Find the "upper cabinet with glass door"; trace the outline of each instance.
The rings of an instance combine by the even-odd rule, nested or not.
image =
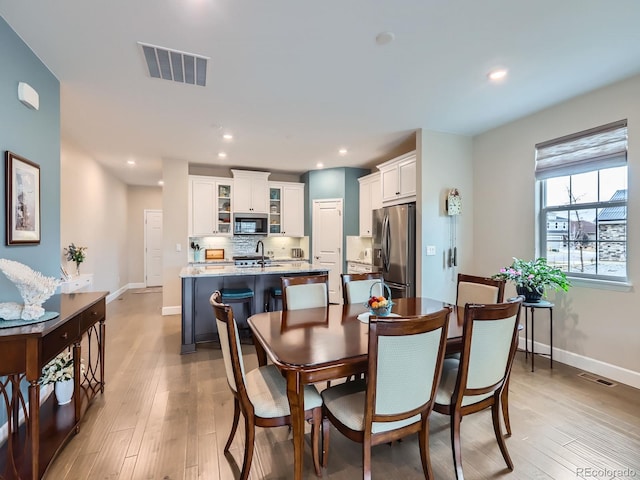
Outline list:
[[[291,182],[269,182],[269,235],[274,236],[300,237],[304,236],[304,184]]]
[[[232,179],[201,176],[190,176],[189,185],[189,199],[188,228],[190,236],[206,236],[217,235],[230,236],[232,232],[232,192],[233,184]]]
[[[282,206],[282,186],[274,186],[270,183],[269,192],[269,235],[277,235],[282,233],[282,220],[281,216]]]

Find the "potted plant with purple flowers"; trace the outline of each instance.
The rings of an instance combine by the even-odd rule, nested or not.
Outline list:
[[[517,293],[525,296],[526,302],[534,303],[539,301],[545,294],[545,288],[547,287],[557,291],[561,290],[567,291],[571,285],[566,275],[560,268],[549,265],[546,258],[540,257],[531,261],[527,261],[520,259],[514,257],[513,262],[510,266],[502,268],[491,278],[514,282]]]

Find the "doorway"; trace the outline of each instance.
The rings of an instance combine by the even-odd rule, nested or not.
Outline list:
[[[145,230],[144,229],[145,256],[144,268],[145,276],[145,283],[146,287],[162,286],[162,278],[163,274],[162,267],[162,210],[144,210]]]
[[[342,249],[343,241],[343,199],[338,199],[313,200],[312,229],[312,242],[313,264],[329,269],[329,302],[338,304],[342,302],[340,274],[342,273],[343,259]]]

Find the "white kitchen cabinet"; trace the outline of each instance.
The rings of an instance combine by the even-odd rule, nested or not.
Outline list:
[[[208,236],[215,235],[232,236],[232,197],[233,183],[232,179],[227,178],[196,176],[190,176],[189,189],[189,236]]]
[[[257,172],[232,169],[234,184],[234,199],[233,212],[242,213],[260,213],[267,214],[269,211],[269,193],[268,180],[269,172]]]
[[[304,184],[300,183],[284,182],[269,182],[269,236],[276,236],[300,237],[304,236]]]
[[[372,211],[382,207],[382,199],[380,171],[372,174],[359,178],[359,235],[362,237],[372,237]]]
[[[416,193],[416,156],[415,151],[413,151],[377,166],[381,173],[381,179],[382,201],[384,206],[415,201]]]
[[[93,274],[81,274],[60,282],[60,293],[71,293],[79,291],[90,291],[92,287],[93,279]]]

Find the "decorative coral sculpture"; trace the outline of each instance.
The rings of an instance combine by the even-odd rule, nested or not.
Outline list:
[[[45,312],[41,305],[54,293],[59,283],[58,279],[51,277],[47,277],[25,265],[18,262],[6,259],[0,259],[0,269],[9,280],[14,283],[24,302],[24,306],[13,302],[0,303],[0,317],[9,320],[17,319],[30,320],[36,319],[42,316]]]

